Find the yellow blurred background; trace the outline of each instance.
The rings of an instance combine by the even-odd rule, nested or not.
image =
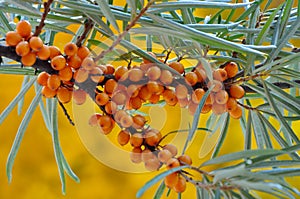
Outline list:
[[[79,184],[67,177],[66,189],[67,193],[64,197],[61,192],[61,186],[53,151],[53,146],[51,137],[44,125],[40,111],[36,111],[29,125],[24,137],[13,168],[13,178],[11,184],[8,184],[5,172],[5,165],[15,134],[27,108],[34,95],[32,88],[26,95],[22,114],[18,117],[16,107],[0,127],[0,199],[18,198],[23,199],[79,199],[83,198],[88,199],[93,199],[97,198],[106,199],[113,199],[117,198],[128,199],[134,199],[137,191],[151,178],[160,172],[145,173],[139,174],[127,173],[115,170],[101,163],[87,150],[75,128],[69,124],[60,108],[59,111],[59,125],[61,146],[68,162],[81,181]],[[0,81],[1,95],[0,111],[1,113],[19,91],[23,77],[10,75],[1,75]],[[238,151],[243,149],[243,136],[238,121],[231,121],[230,128],[227,137],[220,154],[225,154],[231,152]],[[209,155],[204,159],[197,160],[200,146],[204,138],[204,133],[199,133],[194,140],[193,146],[188,149],[187,153],[192,156],[197,166],[210,156]],[[192,185],[188,185],[188,190],[183,194],[183,198],[195,198],[195,190]],[[142,198],[152,198],[158,185],[148,190]],[[58,46],[62,47],[66,40],[62,34],[54,40]],[[215,10],[199,10],[197,14],[206,16],[216,11]],[[168,124],[166,130],[173,130],[176,126],[177,120],[173,118],[173,123]],[[66,106],[72,117],[72,104]],[[294,185],[299,184],[296,179],[291,179]],[[176,198],[176,194],[172,193],[168,198]],[[274,5],[284,1],[273,1]],[[162,198],[166,198],[165,193]]]

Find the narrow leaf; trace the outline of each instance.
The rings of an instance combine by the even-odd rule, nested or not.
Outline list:
[[[110,8],[109,5],[106,0],[96,0],[96,1],[99,6],[99,7],[103,14],[112,25],[119,33],[120,31],[118,25],[117,25],[115,17]]]

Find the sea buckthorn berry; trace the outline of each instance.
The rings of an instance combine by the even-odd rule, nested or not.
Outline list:
[[[134,147],[140,147],[143,143],[143,135],[140,133],[134,133],[130,138],[130,144]]]
[[[152,94],[149,100],[148,101],[153,104],[154,104],[158,103],[160,99],[160,95],[158,94]]]
[[[59,87],[57,90],[57,94],[56,96],[58,100],[62,103],[67,103],[71,100],[72,96],[72,91],[71,91],[64,87]]]
[[[158,84],[159,86],[159,91],[155,94],[160,95],[164,92],[165,89],[163,85],[162,84]]]
[[[133,121],[133,122],[132,126],[136,129],[142,129],[144,126],[146,122],[146,120],[144,116],[140,115],[136,115],[132,117]]]
[[[117,87],[117,83],[114,79],[110,79],[106,81],[104,88],[105,88],[105,92],[109,94],[113,93]]]
[[[51,60],[51,64],[52,68],[56,70],[60,70],[64,68],[65,68],[66,64],[66,59],[61,55],[59,55],[57,56],[52,59]]]
[[[163,163],[165,163],[170,159],[173,157],[171,152],[168,150],[164,149],[160,151],[159,150],[158,156],[157,156],[160,162],[161,161]]]
[[[238,106],[234,109],[235,110],[229,111],[230,116],[235,119],[238,119],[242,117],[242,109],[240,105],[236,105]]]
[[[72,56],[70,56],[67,61],[68,65],[69,66],[75,69],[76,69],[80,68],[82,61],[80,57],[76,55]]]
[[[161,81],[163,85],[168,85],[172,83],[173,81],[173,76],[171,72],[167,70],[162,70],[160,78],[160,82]]]
[[[155,156],[155,154],[150,150],[146,148],[146,150],[145,148],[142,152],[142,161],[145,162],[150,159],[154,158]]]
[[[74,90],[73,93],[73,99],[75,103],[75,104],[80,105],[85,103],[86,99],[86,95],[87,95],[85,91],[81,89],[77,89],[79,90]]]
[[[111,101],[107,102],[105,105],[105,109],[106,113],[110,114],[114,114],[117,110],[117,106],[115,102]]]
[[[222,82],[226,80],[227,78],[227,74],[226,70],[220,68],[214,71],[213,72],[213,77],[214,79]]]
[[[71,67],[68,67],[68,66],[64,68],[60,70],[59,70],[58,74],[61,80],[64,81],[70,81],[72,79],[73,75],[73,73]]]
[[[97,114],[93,114],[89,119],[89,122],[88,122],[90,126],[98,126],[99,124],[99,119],[102,115],[98,113],[95,113]]]
[[[24,56],[22,56],[21,61],[24,66],[30,66],[34,65],[34,64],[36,61],[36,54],[32,52],[30,52]]]
[[[40,73],[39,74],[37,78],[38,85],[39,84],[43,86],[46,86],[47,85],[47,81],[50,75],[46,72],[44,71]]]
[[[182,99],[178,99],[178,103],[181,108],[184,108],[188,106],[189,102],[190,102],[188,98],[184,98]]]
[[[103,74],[103,72],[100,68],[96,67],[95,68],[89,71],[89,74],[92,81],[96,83],[100,83],[104,81],[105,77]]]
[[[194,86],[198,81],[198,77],[196,73],[194,72],[189,72],[185,74],[185,79],[187,84],[191,86]]]
[[[26,38],[30,36],[32,27],[30,23],[29,22],[25,20],[23,20],[19,21],[16,25],[16,32],[21,36],[24,38]]]
[[[161,73],[161,69],[159,67],[155,66],[152,67],[151,67],[147,70],[146,74],[148,77],[148,79],[154,81],[160,78]]]
[[[206,113],[210,112],[212,108],[212,105],[210,104],[205,104],[202,108],[201,113],[205,114]]]
[[[132,126],[133,122],[132,116],[131,116],[128,114],[124,115],[122,118],[121,116],[120,122],[121,126],[125,128],[127,128],[131,126]]]
[[[142,87],[141,88],[139,91],[139,95],[138,93],[139,98],[140,98],[144,101],[145,101],[149,100],[152,94],[148,89],[147,85],[145,85]]]
[[[191,98],[193,102],[193,103],[198,104],[199,104],[201,100],[205,94],[205,93],[204,89],[200,88],[197,88],[197,90],[196,88],[192,94]]]
[[[85,70],[91,70],[96,67],[96,65],[92,57],[87,57],[84,59],[83,60],[81,64],[82,66]]]
[[[160,91],[159,84],[155,81],[150,81],[147,83],[147,87],[148,91],[152,94],[155,94],[159,92]]]
[[[227,91],[223,90],[218,91],[220,92],[215,93],[214,97],[214,101],[219,104],[226,104],[228,100],[229,97]]]
[[[222,82],[221,82],[217,80],[211,80],[213,81],[209,81],[207,86],[209,87],[207,88],[211,88],[214,84],[214,88],[212,90],[213,92],[217,92],[221,90],[223,87],[223,86]]]
[[[30,38],[29,43],[31,49],[35,51],[39,51],[43,46],[43,42],[39,37],[35,36],[34,36]]]
[[[127,96],[122,92],[116,92],[118,93],[113,93],[113,95],[111,99],[111,100],[117,104],[118,105],[125,105],[127,98]]]
[[[172,155],[172,157],[175,157],[176,156],[178,151],[176,146],[172,144],[167,144],[162,148],[169,151],[170,151]]]
[[[106,74],[107,68],[103,65],[97,65],[97,68],[99,68],[104,72],[102,73]]]
[[[235,76],[238,72],[238,67],[236,63],[234,62],[230,62],[226,64],[224,68],[226,70],[228,78],[231,78]]]
[[[230,89],[229,90],[230,96],[236,99],[240,99],[244,96],[245,92],[245,90],[239,85],[231,85]]]
[[[136,97],[134,97],[130,98],[129,103],[130,107],[133,109],[139,110],[137,109],[141,108],[142,104],[142,99],[138,96]]]
[[[156,146],[160,140],[162,136],[160,132],[159,131],[154,129],[151,129],[147,131],[144,136],[145,138],[145,142],[148,144],[146,145],[152,146]]]
[[[80,46],[77,51],[77,54],[82,60],[90,55],[90,50],[85,46]]]
[[[15,50],[18,55],[20,56],[24,56],[30,52],[30,50],[29,43],[26,41],[22,41],[18,43]]]
[[[52,59],[57,56],[60,55],[61,55],[60,49],[58,47],[54,46],[49,46],[50,54],[50,59]]]
[[[120,66],[116,68],[115,73],[115,79],[117,80],[121,79],[121,78],[124,74],[128,73],[128,68],[123,66]]]
[[[169,63],[169,66],[178,72],[178,73],[183,74],[184,72],[184,66],[179,62],[171,62],[173,63]]]
[[[235,110],[237,106],[238,105],[236,100],[233,98],[229,97],[228,102],[227,100],[226,107],[227,111],[230,111],[228,112]]]
[[[79,68],[79,69],[75,71],[74,76],[75,81],[79,83],[85,82],[88,78],[89,74],[90,73],[86,70],[82,68]]]
[[[130,134],[129,132],[125,130],[121,130],[118,134],[118,135],[117,139],[119,144],[122,146],[126,145],[129,141],[130,139]]]
[[[44,60],[48,60],[50,56],[50,51],[48,46],[47,45],[43,45],[43,46],[37,53],[37,57],[38,55],[39,59]]]
[[[6,33],[6,44],[9,46],[16,46],[20,41],[21,43],[22,39],[21,34],[20,36],[17,32],[11,31],[10,31]]]
[[[136,147],[134,148],[133,148],[130,154],[130,158],[132,162],[137,164],[141,162],[142,162],[142,154],[141,156],[142,152],[142,149],[140,147]]]
[[[105,74],[114,74],[115,70],[115,68],[110,64],[106,64],[105,67],[106,67],[106,71]]]
[[[180,166],[180,161],[179,163],[178,159],[174,158],[172,158],[168,160],[166,164],[167,169],[170,169],[175,168]]]
[[[105,115],[101,116],[98,120],[99,125],[100,129],[100,132],[106,135],[106,134],[110,133],[113,127],[114,127],[114,123],[111,117],[107,115]]]
[[[164,99],[168,105],[173,106],[175,106],[177,104],[178,100],[174,91],[169,89],[166,89],[162,94]]]
[[[159,158],[155,157],[153,158],[148,160],[144,162],[145,168],[150,171],[156,171],[160,169],[158,168],[160,168],[162,164],[161,163],[158,159]]]
[[[130,84],[127,88],[127,90],[126,91],[128,96],[130,97],[134,97],[138,96],[139,92],[139,87],[138,86],[134,84]]]
[[[56,94],[56,90],[53,90],[46,86],[43,86],[42,91],[41,92],[43,96],[47,98],[51,98],[55,96]]]
[[[136,67],[132,69],[129,71],[129,72],[128,76],[129,80],[133,82],[137,82],[141,80],[143,78],[144,74],[144,72],[140,69]]]
[[[182,99],[186,98],[188,94],[188,90],[186,86],[181,84],[178,84],[175,89],[176,96],[178,99]]]
[[[179,178],[178,175],[179,174],[175,172],[173,173],[172,173],[165,177],[164,181],[165,185],[169,188],[174,188],[174,187],[177,183]]]
[[[173,188],[177,193],[181,193],[185,191],[186,189],[186,179],[181,176],[180,175],[176,184]]]
[[[143,58],[143,61],[145,64],[152,63],[152,62],[145,58]],[[148,54],[155,58],[156,58],[156,55],[152,52],[147,52]]]
[[[192,101],[190,101],[190,103],[188,105],[188,110],[191,115],[194,115],[197,109],[198,105],[199,104],[197,104]]]
[[[120,123],[121,118],[125,115],[127,115],[127,112],[124,110],[117,110],[115,114],[114,115],[114,120],[119,123]]]
[[[78,50],[78,48],[75,43],[67,43],[64,47],[64,53],[68,56],[72,56],[76,54]]]
[[[218,115],[222,114],[226,112],[226,105],[225,104],[221,104],[216,103],[212,104],[212,112],[217,115]]]
[[[54,74],[50,75],[47,81],[47,86],[52,90],[57,90],[61,84],[61,80],[58,75]]]
[[[178,159],[181,164],[185,164],[190,165],[192,164],[192,160],[191,157],[185,154],[180,156],[179,155]]]
[[[206,73],[204,69],[196,68],[194,72],[197,76],[198,82],[202,83],[203,82],[207,79],[207,77]]]
[[[214,96],[213,95],[215,94],[211,93],[210,93],[205,102],[206,105],[212,105],[214,102]]]

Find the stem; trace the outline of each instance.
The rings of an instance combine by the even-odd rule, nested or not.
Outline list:
[[[45,23],[44,22],[47,16],[49,11],[50,11],[50,7],[53,2],[53,0],[49,0],[46,2],[44,2],[44,11],[40,22],[38,26],[36,26],[36,29],[33,35],[34,36],[38,36],[41,32],[43,28],[45,25]]]
[[[68,112],[63,103],[59,101],[58,101],[60,106],[62,109],[70,124],[74,126],[75,125],[71,118],[71,117]]]
[[[85,22],[84,26],[85,25],[84,27],[84,31],[81,36],[78,37],[76,43],[76,44],[79,48],[82,44],[82,43],[89,33],[92,28],[93,28],[94,24],[92,20],[90,19],[89,19]]]

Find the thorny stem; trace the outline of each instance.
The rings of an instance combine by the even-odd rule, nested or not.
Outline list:
[[[49,13],[51,4],[53,3],[53,0],[49,0],[46,2],[44,2],[44,11],[40,22],[38,26],[37,25],[34,33],[33,36],[38,36],[41,32],[43,28],[45,25],[44,21],[45,21],[46,18],[48,13]]]
[[[94,24],[92,20],[90,19],[89,19],[85,22],[84,27],[84,31],[77,39],[76,44],[79,48],[82,44],[82,43],[89,33],[92,28],[93,28]]]
[[[113,43],[107,50],[103,50],[99,55],[94,58],[95,62],[103,58],[106,54],[110,52],[121,42],[123,38],[128,32],[137,22],[144,14],[150,7],[154,2],[156,0],[150,0],[147,4],[143,9],[141,9],[140,13],[130,22],[122,33],[118,35],[117,39],[113,42]]]
[[[58,101],[60,106],[62,109],[70,124],[74,126],[75,125],[71,118],[71,117],[68,112],[63,103],[59,101]]]
[[[258,77],[268,76],[268,74],[263,73],[259,73],[254,75],[238,78],[240,79],[230,82],[225,82],[224,84],[226,85],[230,84],[229,85],[242,83],[247,81],[252,80]]]

